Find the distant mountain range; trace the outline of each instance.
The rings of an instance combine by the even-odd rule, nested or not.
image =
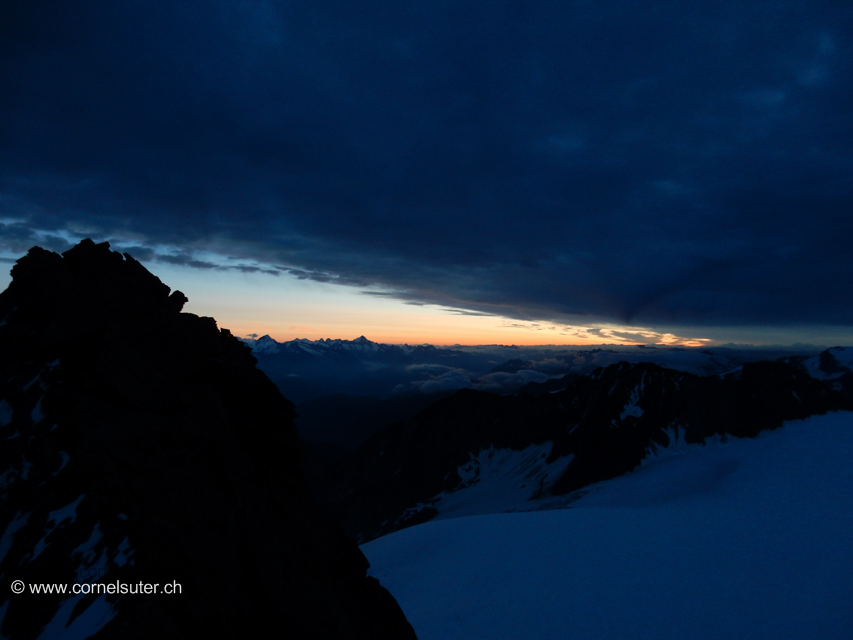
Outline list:
[[[431,345],[396,345],[377,343],[362,336],[354,340],[326,339],[315,340],[299,339],[279,343],[268,335],[255,339],[242,339],[251,347],[261,369],[277,384],[284,395],[297,404],[310,399],[334,394],[365,395],[383,398],[410,393],[431,393],[469,388],[500,393],[513,393],[529,383],[540,383],[569,374],[585,375],[597,368],[622,361],[648,362],[698,375],[722,374],[746,362],[792,357],[804,360],[818,355],[819,349],[760,349],[720,347],[699,349],[673,346],[628,346],[608,345],[584,349],[562,346],[516,346],[494,345],[440,347]]]
[[[362,336],[354,340],[338,340],[324,339],[313,341],[301,339],[278,343],[267,335],[255,340],[244,339],[258,359],[258,365],[278,386],[284,395],[296,403],[332,394],[365,395],[383,398],[406,392],[431,392],[459,388],[468,385],[471,377],[485,372],[495,363],[487,357],[452,348],[441,348],[430,345],[392,345],[375,343]],[[451,372],[464,372],[465,380],[450,379],[445,376]]]
[[[800,367],[818,360],[818,351],[810,348],[783,350],[718,347],[701,349],[659,346],[606,346],[584,349],[555,346],[507,346],[501,345],[437,347],[430,345],[393,345],[376,343],[362,336],[354,340],[300,339],[279,343],[267,335],[257,339],[244,339],[258,360],[258,365],[277,385],[284,395],[296,403],[298,429],[303,440],[309,441],[309,473],[324,473],[327,462],[355,449],[371,435],[396,422],[408,420],[434,402],[461,389],[474,389],[500,395],[525,393],[539,395],[556,392],[568,386],[579,377],[618,362],[647,362],[697,375],[714,375],[728,372],[747,362],[783,358]]]

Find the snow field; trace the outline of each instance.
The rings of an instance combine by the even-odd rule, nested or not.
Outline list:
[[[481,639],[594,639],[840,638],[853,637],[853,413],[841,412],[794,422],[754,439],[737,439],[684,448],[678,453],[664,452],[630,474],[596,485],[565,509],[479,515],[437,520],[385,536],[360,547],[372,564],[371,572],[397,599],[421,640]],[[549,503],[533,501],[529,508],[540,509]]]

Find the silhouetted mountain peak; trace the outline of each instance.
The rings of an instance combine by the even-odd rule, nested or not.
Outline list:
[[[171,290],[135,260],[87,240],[61,255],[35,248],[15,264],[11,286],[0,295],[0,526],[4,531],[0,569],[4,584],[22,580],[26,593],[0,592],[3,637],[24,640],[37,637],[168,638],[414,638],[414,634],[393,598],[366,573],[367,564],[359,549],[320,517],[307,495],[299,468],[302,455],[294,424],[293,406],[256,367],[249,349],[211,319],[180,312],[186,297]],[[160,584],[160,593],[118,592],[118,585]],[[27,589],[38,584],[64,584],[68,593],[34,594]],[[180,583],[180,594],[166,595],[161,589],[166,584]],[[104,589],[115,584],[115,592],[93,592],[95,580]],[[72,585],[90,591],[72,595]]]
[[[46,326],[58,318],[62,318],[63,330],[80,334],[97,333],[112,323],[124,322],[136,326],[143,319],[149,323],[160,323],[180,312],[187,299],[180,291],[173,291],[130,256],[110,251],[108,243],[96,244],[90,240],[85,240],[61,256],[34,246],[12,269],[13,280],[4,296],[5,304],[0,304],[0,313],[7,322],[25,327],[31,331]]]

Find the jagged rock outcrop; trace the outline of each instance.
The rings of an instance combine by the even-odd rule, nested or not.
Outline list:
[[[565,494],[633,470],[650,453],[675,443],[700,443],[713,436],[755,437],[760,431],[779,427],[785,421],[841,409],[853,410],[853,402],[798,369],[784,363],[760,362],[747,364],[724,376],[697,376],[647,363],[631,364],[623,361],[574,380],[562,391],[540,395],[498,396],[466,389],[440,401],[406,423],[390,427],[372,437],[352,455],[343,459],[317,490],[323,508],[352,536],[362,542],[433,518],[452,493],[469,489],[483,478],[478,475],[487,467],[511,491],[525,490],[531,499]],[[516,466],[511,470],[498,469],[499,458]]]
[[[0,298],[0,531],[4,531],[0,549],[0,634],[13,639],[78,637],[113,638],[273,638],[408,639],[416,637],[395,600],[375,579],[366,577],[367,562],[356,546],[320,517],[305,488],[300,469],[302,455],[294,424],[293,406],[256,367],[249,349],[211,319],[181,312],[186,296],[171,290],[136,261],[86,240],[61,256],[35,247],[13,269],[13,282]],[[160,583],[158,594],[71,594],[72,586],[94,581],[106,584]],[[66,584],[66,594],[32,594],[31,584]],[[164,584],[180,583],[180,594],[162,594]],[[18,596],[9,587],[17,579],[27,586]]]

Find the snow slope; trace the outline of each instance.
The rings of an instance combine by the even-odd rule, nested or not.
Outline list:
[[[820,355],[804,360],[803,365],[808,373],[815,378],[823,380],[831,380],[839,377],[845,373],[853,371],[853,348],[835,347],[822,352]]]
[[[853,413],[841,412],[794,422],[753,439],[736,439],[666,452],[627,475],[593,486],[569,508],[471,516],[433,521],[385,536],[361,546],[376,576],[396,597],[421,640],[482,639],[590,639],[845,638],[853,638],[853,464]]]
[[[574,455],[564,456],[549,464],[546,460],[552,449],[553,442],[546,442],[538,445],[533,444],[520,451],[504,448],[481,449],[477,455],[471,454],[468,464],[458,467],[457,473],[461,479],[460,485],[452,491],[440,493],[426,503],[422,503],[407,511],[417,512],[428,506],[437,511],[436,519],[455,518],[470,515],[532,510],[533,506],[546,504],[544,500],[537,500],[538,496],[550,489],[554,482],[564,472]]]

